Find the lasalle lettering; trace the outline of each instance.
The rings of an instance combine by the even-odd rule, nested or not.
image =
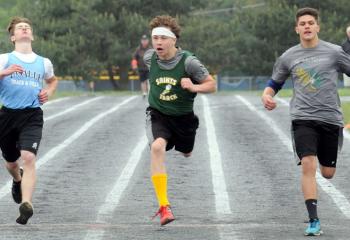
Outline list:
[[[25,78],[29,78],[39,81],[42,79],[42,75],[39,73],[31,71],[25,71],[21,73],[17,72],[13,72],[15,73],[11,74],[11,78],[21,79]]]

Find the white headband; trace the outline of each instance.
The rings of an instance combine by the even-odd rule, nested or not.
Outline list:
[[[152,36],[156,35],[160,35],[167,36],[172,38],[176,38],[176,35],[169,29],[165,27],[157,27],[152,30]]]

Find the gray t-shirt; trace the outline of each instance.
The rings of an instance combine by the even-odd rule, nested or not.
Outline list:
[[[315,48],[304,48],[299,44],[289,49],[280,56],[276,62],[273,70],[272,79],[278,83],[283,83],[289,76],[293,82],[294,90],[290,105],[290,114],[292,120],[298,119],[305,120],[317,120],[336,125],[343,126],[343,118],[340,106],[340,101],[337,89],[337,82],[339,72],[350,74],[350,55],[346,54],[340,46],[320,40],[318,44]]]
[[[192,80],[198,83],[199,83],[205,79],[209,74],[208,70],[207,70],[201,62],[194,56],[190,56],[186,58],[185,63],[185,69],[186,73],[190,76]],[[157,57],[157,62],[160,68],[166,70],[170,70],[174,68],[181,59],[183,55],[183,50],[179,49],[176,53],[175,57],[169,60],[162,60],[158,58]],[[144,53],[144,61],[148,68],[150,68],[152,55],[153,55],[155,51],[154,49],[150,49]]]

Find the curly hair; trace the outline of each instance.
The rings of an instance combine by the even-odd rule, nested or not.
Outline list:
[[[168,15],[159,15],[161,16],[157,16],[151,20],[149,25],[151,32],[153,28],[160,27],[168,27],[175,35],[178,39],[180,36],[180,32],[181,30],[179,25],[176,19]]]
[[[21,23],[23,22],[29,24],[32,28],[32,23],[29,19],[22,17],[13,17],[9,24],[7,28],[7,30],[11,36],[14,34],[14,29],[16,24]]]

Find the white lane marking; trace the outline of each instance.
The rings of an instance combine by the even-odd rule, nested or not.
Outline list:
[[[344,128],[343,133],[344,137],[348,140],[350,140],[350,134],[348,130]]]
[[[320,186],[333,200],[337,206],[346,217],[350,219],[350,204],[348,200],[340,191],[336,189],[334,185],[324,178],[322,176],[319,172],[316,172],[316,177],[317,181]],[[237,95],[236,98],[246,105],[251,111],[255,113],[266,122],[268,126],[272,128],[273,132],[277,135],[282,142],[288,149],[292,154],[293,152],[292,144],[290,140],[277,126],[276,122],[269,117],[263,112],[254,107],[250,102],[241,96]]]
[[[71,98],[72,97],[61,97],[63,98],[53,99],[55,100],[50,100],[43,105],[43,109],[44,108],[49,105],[57,103],[63,101],[65,101]]]
[[[63,115],[73,111],[80,107],[81,107],[97,100],[101,99],[102,98],[101,96],[99,97],[93,98],[85,101],[81,103],[75,105],[63,111],[56,114],[50,115],[52,116],[46,117],[44,119],[44,121],[48,121]]]
[[[283,105],[288,106],[289,106],[289,102],[286,100],[277,96],[273,97],[278,101],[282,103]]]
[[[202,95],[202,99],[204,104],[204,115],[206,126],[210,157],[210,164],[212,175],[213,190],[215,195],[216,212],[220,215],[232,214],[229,202],[229,198],[226,185],[223,168],[222,160],[217,140],[214,123],[210,112],[209,105],[208,101],[206,96]]]
[[[122,195],[128,185],[130,180],[133,175],[136,168],[142,156],[142,152],[144,151],[148,144],[148,140],[145,133],[138,142],[137,146],[133,150],[129,159],[123,170],[115,183],[113,188],[109,194],[108,194],[104,203],[99,209],[97,216],[96,223],[101,224],[106,223],[112,219],[114,211],[118,205]],[[105,231],[105,229],[98,229],[89,230],[85,238],[87,240],[93,239],[95,240],[102,239]]]
[[[126,104],[135,98],[137,97],[135,96],[128,98],[122,102],[117,104],[117,105],[109,110],[99,114],[87,122],[80,128],[64,141],[46,153],[43,157],[39,158],[39,159],[36,164],[36,169],[38,169],[43,165],[53,158],[66,147],[68,146],[78,138],[101,119],[106,116],[116,111],[122,106]],[[11,188],[12,182],[12,180],[9,180],[0,190],[0,199],[1,199],[9,193]]]
[[[284,99],[281,98],[276,96],[275,98],[284,105],[287,106],[289,106],[289,102]],[[348,130],[344,128],[343,131],[343,135],[345,139],[350,140],[350,134]]]

